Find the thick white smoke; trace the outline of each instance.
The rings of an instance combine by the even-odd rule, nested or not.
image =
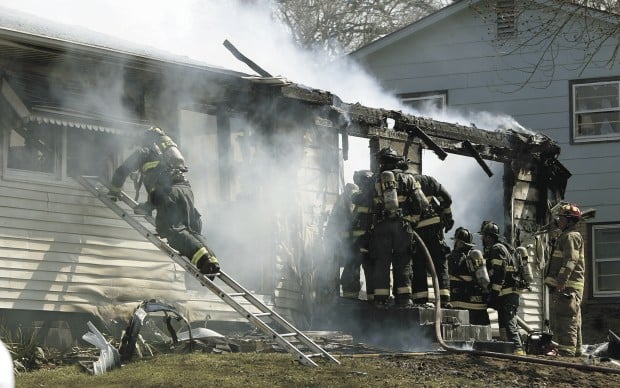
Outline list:
[[[347,103],[359,102],[367,106],[408,111],[395,97],[385,92],[375,80],[354,63],[347,60],[333,61],[323,53],[301,51],[295,45],[285,27],[271,16],[271,1],[163,0],[103,0],[95,1],[73,0],[0,0],[0,6],[21,11],[52,21],[74,25],[77,31],[85,28],[134,43],[148,53],[150,48],[188,57],[212,65],[253,74],[246,65],[238,61],[221,43],[227,39],[244,54],[274,76],[283,76],[295,82],[334,93]],[[475,231],[483,219],[497,219],[503,217],[501,206],[503,191],[500,165],[494,165],[495,177],[491,181],[473,159],[450,155],[443,163],[431,153],[425,153],[423,172],[437,177],[450,191],[453,197],[456,225],[463,225]],[[511,118],[484,113],[471,113],[409,112],[448,122],[457,122],[464,125],[474,124],[483,129],[511,128],[525,130]],[[369,168],[369,154],[367,141],[351,139],[350,160],[344,163],[346,182],[352,181],[353,170]]]

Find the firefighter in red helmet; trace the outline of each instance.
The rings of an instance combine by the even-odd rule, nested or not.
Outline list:
[[[585,266],[584,243],[581,233],[577,230],[577,225],[582,218],[581,210],[574,204],[567,203],[561,205],[556,214],[557,225],[560,230],[560,234],[555,242],[545,276],[544,283],[548,286],[550,294],[550,325],[558,346],[551,354],[554,355],[558,353],[564,356],[580,356],[582,343],[581,332],[581,304],[583,297],[585,274]]]

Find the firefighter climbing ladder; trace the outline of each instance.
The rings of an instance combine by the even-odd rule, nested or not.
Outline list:
[[[267,306],[234,280],[222,271],[215,276],[234,292],[227,292],[217,285],[215,281],[202,274],[186,257],[182,256],[141,222],[137,217],[144,218],[154,227],[154,219],[148,215],[134,215],[133,208],[138,204],[124,192],[121,192],[120,202],[125,204],[129,209],[125,210],[120,204],[111,200],[107,195],[108,189],[107,185],[96,176],[81,176],[77,181],[136,230],[191,274],[201,283],[278,344],[294,356],[301,364],[311,366],[318,366],[311,358],[318,357],[340,364],[336,359],[278,314]],[[239,303],[238,298],[243,298],[260,312],[254,313],[249,311]],[[285,332],[279,333],[264,320],[270,320],[276,323]],[[314,353],[304,353],[299,348],[304,346]],[[291,342],[295,340],[300,343],[297,346]]]

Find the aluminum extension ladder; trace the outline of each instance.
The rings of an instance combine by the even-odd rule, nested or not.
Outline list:
[[[220,272],[214,276],[234,291],[227,292],[210,279],[204,275],[185,257],[181,255],[136,218],[144,218],[154,227],[154,218],[149,215],[134,215],[133,208],[138,204],[123,191],[119,202],[112,201],[107,195],[109,187],[96,176],[80,176],[77,181],[136,230],[191,274],[201,283],[278,344],[295,357],[301,364],[309,366],[318,366],[311,358],[320,357],[340,365],[340,362],[274,311],[267,306],[224,272]],[[249,311],[237,301],[237,298],[243,298],[258,310],[258,314]],[[276,323],[284,332],[279,333],[266,322],[270,320]],[[305,353],[300,350],[304,345],[311,353]],[[126,210],[119,203],[123,203],[130,209]],[[298,342],[297,347],[292,341]]]

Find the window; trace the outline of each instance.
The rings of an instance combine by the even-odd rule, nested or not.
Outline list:
[[[593,266],[593,296],[598,297],[616,297],[620,296],[620,224],[609,225],[593,225]]]
[[[75,128],[67,128],[66,146],[66,175],[70,177],[74,177],[82,175],[86,175],[106,177],[110,180],[114,169],[116,157],[122,151],[129,148],[129,144],[120,137],[111,133]]]
[[[60,137],[57,129],[50,130],[44,126],[38,125],[31,125],[10,130],[6,141],[8,147],[6,165],[8,169],[34,172],[47,175],[51,177],[58,176],[59,172],[58,163],[59,143]]]
[[[444,112],[447,104],[447,92],[430,92],[428,93],[414,93],[401,95],[401,100],[403,104],[412,108],[421,114],[437,112]]]
[[[123,149],[119,137],[106,132],[63,126],[42,122],[30,122],[19,128],[4,130],[5,155],[3,175],[28,179],[55,181],[62,180],[80,175],[95,175],[110,178],[117,153]]]
[[[615,140],[620,140],[620,81],[608,81],[606,82],[584,83],[576,83],[572,85],[573,133],[573,140],[576,142],[585,142]]]

